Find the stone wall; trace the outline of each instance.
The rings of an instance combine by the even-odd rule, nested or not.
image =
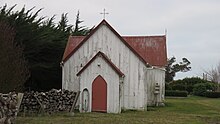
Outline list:
[[[29,92],[25,92],[24,95],[21,105],[20,110],[21,112],[30,113],[40,113],[42,112],[51,114],[52,113],[63,111],[70,111],[73,106],[75,100],[77,96],[77,92],[70,91],[66,90],[59,90],[53,89],[47,92],[35,92],[33,91]]]
[[[8,94],[4,94],[0,93],[0,124],[11,124],[15,123],[15,120],[18,112],[21,112],[25,114],[32,113],[37,113],[35,114],[42,113],[47,113],[49,114],[63,111],[72,112],[75,106],[80,92],[76,92],[65,90],[60,90],[52,89],[51,91],[45,92],[29,91],[31,92],[19,93],[11,92]]]
[[[15,123],[15,119],[17,115],[18,109],[17,103],[18,103],[17,97],[18,98],[16,93],[14,92],[12,92],[8,94],[4,94],[0,93],[0,124],[8,124]]]

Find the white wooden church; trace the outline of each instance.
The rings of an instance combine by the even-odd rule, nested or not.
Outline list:
[[[62,88],[64,89],[76,91],[81,91],[81,93],[77,104],[80,112],[90,112],[94,111],[96,112],[119,113],[124,109],[132,109],[143,110],[147,109],[147,106],[158,105],[162,105],[164,101],[165,87],[165,71],[164,67],[166,64],[167,59],[166,40],[166,35],[158,36],[121,36],[106,20],[102,20],[91,32],[88,36],[70,36],[68,40],[61,64],[62,66]]]

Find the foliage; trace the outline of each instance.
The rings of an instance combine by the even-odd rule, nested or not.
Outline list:
[[[25,82],[29,77],[29,72],[27,67],[26,62],[23,55],[23,47],[15,42],[14,43],[15,32],[6,22],[2,21],[0,21],[0,51],[1,49],[0,56],[0,81],[0,91],[4,93],[6,93],[10,91],[21,91],[23,90],[23,86]]]
[[[11,26],[13,27],[16,32],[14,41],[19,45],[23,45],[23,51],[24,57],[27,61],[30,73],[30,77],[25,84],[26,88],[34,90],[48,90],[54,88],[61,89],[61,69],[60,64],[67,40],[68,36],[73,32],[73,26],[68,24],[67,14],[62,14],[61,19],[58,24],[54,24],[54,17],[47,19],[44,17],[38,17],[38,13],[43,9],[40,9],[33,13],[33,8],[26,10],[24,6],[20,11],[13,11],[15,6],[9,7],[8,9],[6,5],[0,8],[0,20],[7,22]],[[74,31],[79,35],[85,35],[90,32],[78,33],[79,29]],[[80,30],[88,31],[86,27],[81,27]],[[82,22],[78,19],[76,23],[78,26]]]
[[[217,92],[207,91],[205,94],[206,97],[211,98],[220,98],[220,92]]]
[[[165,83],[165,89],[168,90],[172,90],[172,88],[171,83]]]
[[[186,85],[182,84],[175,83],[177,84],[173,85],[172,86],[172,90],[185,91],[186,89]]]
[[[165,80],[166,82],[170,82],[173,81],[174,78],[177,72],[186,72],[191,70],[191,67],[188,66],[191,64],[189,60],[186,58],[182,58],[182,62],[176,63],[176,58],[174,57],[170,57],[172,58],[168,59],[167,66],[165,67],[166,71],[166,75]]]
[[[211,69],[207,71],[205,69],[203,76],[206,80],[209,80],[216,83],[220,83],[220,62],[216,67]]]
[[[88,29],[88,28],[84,26],[80,26],[80,25],[83,21],[80,20],[79,14],[80,14],[78,10],[75,23],[75,27],[73,31],[72,35],[76,36],[80,36],[84,35],[82,36],[89,34],[89,33],[93,28],[93,27],[90,29]]]
[[[200,83],[204,83],[208,82],[200,78],[196,77],[192,77],[190,78],[186,78],[179,80],[178,80],[168,83],[165,84],[169,86],[166,87],[170,87],[170,90],[175,90],[186,91],[190,94],[192,94],[194,85]]]
[[[207,82],[208,83],[201,83],[195,84],[193,90],[193,94],[199,96],[205,96],[206,92],[209,91],[215,91],[217,89],[217,85],[215,83],[211,83]]]
[[[182,91],[170,90],[166,90],[165,92],[165,96],[169,96],[182,97],[187,97],[188,93],[187,91]]]
[[[209,90],[216,91],[218,87],[219,86],[215,83],[207,81],[197,77],[194,77],[190,78],[185,78],[181,80],[177,80],[169,83],[166,83],[166,90],[173,90],[182,91],[186,91],[190,94],[198,95],[201,96],[205,96],[206,91]]]

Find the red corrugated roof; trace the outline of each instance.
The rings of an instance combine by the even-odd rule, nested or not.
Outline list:
[[[67,56],[70,56],[72,51],[77,48],[77,47],[82,41],[85,37],[86,36],[69,36],[67,44],[64,52],[62,60],[64,61],[65,60],[69,57]]]
[[[124,36],[123,39],[136,51],[137,51],[144,60],[151,65],[156,66],[165,66],[167,62],[167,58],[166,43],[166,36]]]
[[[71,56],[83,43],[87,41],[92,34],[103,24],[107,25],[122,41],[126,46],[130,49],[145,63],[147,63],[154,66],[165,66],[167,61],[166,41],[166,37],[164,36],[126,36],[122,37],[104,20],[87,36],[70,36],[63,56],[63,62],[67,61]]]

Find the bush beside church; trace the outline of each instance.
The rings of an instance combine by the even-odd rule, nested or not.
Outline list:
[[[179,96],[182,92],[186,92],[189,94],[187,95],[192,95],[208,97],[213,98],[220,98],[220,93],[216,90],[220,87],[219,84],[212,82],[201,79],[197,77],[193,77],[191,78],[186,78],[181,80],[177,80],[169,83],[166,83],[166,96]],[[171,93],[172,95],[169,94]],[[184,96],[183,94],[182,96]]]

